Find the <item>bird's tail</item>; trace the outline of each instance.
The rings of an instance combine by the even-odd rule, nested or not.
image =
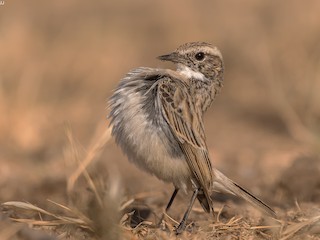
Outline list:
[[[240,197],[247,201],[254,206],[259,208],[260,209],[273,217],[277,217],[275,211],[261,200],[256,197],[245,189],[240,186],[227,177],[222,173],[216,169],[213,169],[214,173],[214,180],[213,189],[216,190],[221,191],[225,191],[232,194]]]

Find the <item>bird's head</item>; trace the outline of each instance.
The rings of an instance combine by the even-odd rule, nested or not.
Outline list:
[[[177,71],[189,78],[205,81],[214,81],[222,82],[223,78],[223,71],[224,69],[222,56],[218,48],[208,43],[202,42],[190,42],[182,45],[170,54],[162,55],[157,58],[164,61],[170,61],[177,64]]]

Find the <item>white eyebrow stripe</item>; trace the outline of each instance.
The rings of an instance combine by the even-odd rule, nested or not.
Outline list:
[[[189,79],[192,78],[203,81],[205,78],[205,76],[200,72],[193,71],[192,69],[184,65],[180,65],[177,70],[180,74],[184,75],[185,77]]]
[[[218,57],[222,59],[223,59],[222,55],[220,51],[217,47],[210,47],[206,46],[206,47],[199,48],[197,52],[201,52],[201,51],[205,53],[210,53],[210,54]],[[193,49],[188,49],[184,51],[187,53],[193,53],[196,51]]]

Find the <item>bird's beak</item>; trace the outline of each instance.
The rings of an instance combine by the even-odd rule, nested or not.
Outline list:
[[[170,61],[175,63],[178,62],[179,56],[176,52],[172,52],[172,53],[156,57],[160,60],[165,61]]]

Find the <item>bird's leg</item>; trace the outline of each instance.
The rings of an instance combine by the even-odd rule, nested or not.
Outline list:
[[[187,210],[184,215],[180,223],[177,227],[175,231],[176,231],[176,234],[180,234],[181,233],[185,230],[186,226],[186,222],[193,206],[198,194],[199,190],[199,188],[195,188],[195,189],[192,196],[190,203]]]
[[[179,190],[180,189],[176,188],[175,189],[166,207],[165,212],[167,212],[170,208]]]
[[[164,218],[164,214],[167,213],[171,206],[179,190],[180,189],[176,188],[175,189],[166,207],[165,212],[166,213],[163,213],[159,222],[158,221],[158,226],[161,226],[161,224]]]

